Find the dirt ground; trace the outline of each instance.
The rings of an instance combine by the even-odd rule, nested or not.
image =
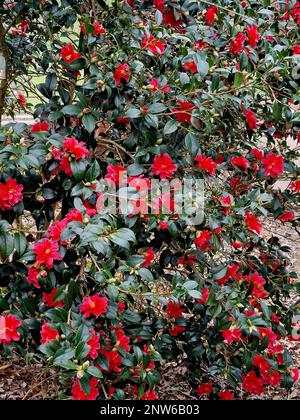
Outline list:
[[[19,359],[11,360],[6,360],[0,357],[0,400],[40,400],[57,399],[60,392],[59,375],[54,371],[40,363],[30,364],[26,364]]]

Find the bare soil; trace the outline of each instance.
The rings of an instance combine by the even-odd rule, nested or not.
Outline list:
[[[41,363],[26,364],[19,358],[12,360],[6,360],[0,357],[0,400],[41,400],[58,399],[59,394],[62,389],[59,383],[59,374]]]

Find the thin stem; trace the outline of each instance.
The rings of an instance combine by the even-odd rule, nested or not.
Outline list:
[[[254,20],[254,19],[246,15],[241,14],[233,10],[223,6],[216,4],[216,2],[212,2],[205,0],[200,0],[200,3],[202,3],[206,4],[210,6],[216,6],[220,9],[224,10],[225,11],[230,15],[232,15],[232,14],[240,17],[244,19],[244,20],[249,19]]]
[[[110,144],[122,151],[124,153],[125,153],[133,160],[135,159],[133,155],[125,149],[125,148],[114,141],[109,139],[102,139],[100,136],[99,138],[100,142],[104,144]]]
[[[6,62],[6,66],[9,62],[10,56],[10,53],[7,45],[5,39],[6,35],[5,28],[4,28],[2,20],[0,18],[0,49],[2,50],[4,58]],[[1,81],[0,82],[0,125],[1,127],[2,116],[4,112],[6,95],[7,91],[8,83],[8,75],[6,71],[6,76],[5,80]]]
[[[96,260],[90,251],[89,250],[89,255],[98,271],[101,272],[102,270],[98,264]]]

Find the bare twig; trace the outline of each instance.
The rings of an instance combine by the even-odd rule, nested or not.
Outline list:
[[[129,152],[122,146],[114,141],[109,139],[104,139],[100,137],[99,138],[95,140],[99,140],[102,144],[110,144],[116,148],[120,150],[124,153],[125,153],[133,160],[135,159],[133,155]]]
[[[9,62],[10,54],[5,38],[6,36],[5,28],[4,27],[1,18],[0,20],[0,47],[3,53],[3,55],[7,63]],[[0,125],[1,127],[2,114],[3,116],[5,105],[5,100],[7,91],[8,83],[8,75],[6,71],[6,79],[0,82],[1,83],[0,88]]]

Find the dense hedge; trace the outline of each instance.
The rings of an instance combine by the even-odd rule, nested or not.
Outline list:
[[[289,265],[289,249],[281,236],[269,231],[269,223],[297,230],[300,184],[298,167],[300,130],[299,95],[299,43],[300,1],[238,1],[222,0],[210,1],[46,1],[30,0],[0,5],[0,38],[9,66],[5,89],[7,113],[12,115],[23,107],[41,121],[31,128],[21,124],[10,124],[1,128],[0,137],[0,352],[5,354],[33,352],[61,370],[69,379],[65,394],[77,399],[116,398],[156,399],[159,389],[161,365],[170,359],[188,367],[187,377],[195,394],[221,399],[244,398],[245,393],[260,394],[268,387],[292,388],[299,375],[281,338],[298,339],[297,322],[299,284]],[[205,202],[203,209],[196,195],[188,197],[191,209],[199,205],[196,224],[192,224],[190,209],[177,213],[175,202],[183,177],[203,182]],[[112,195],[121,200],[126,193],[130,202],[127,214],[117,211],[106,214],[102,209]],[[146,201],[152,179],[175,181],[167,194],[152,191],[151,210]],[[26,95],[37,94],[41,103],[34,108],[26,101]],[[45,75],[43,83],[36,86],[33,77],[36,73]],[[277,181],[287,180],[285,191],[279,191]],[[24,96],[13,91],[17,84],[24,86]],[[110,195],[103,191],[103,179],[108,182]],[[129,178],[123,183],[126,170]]]

